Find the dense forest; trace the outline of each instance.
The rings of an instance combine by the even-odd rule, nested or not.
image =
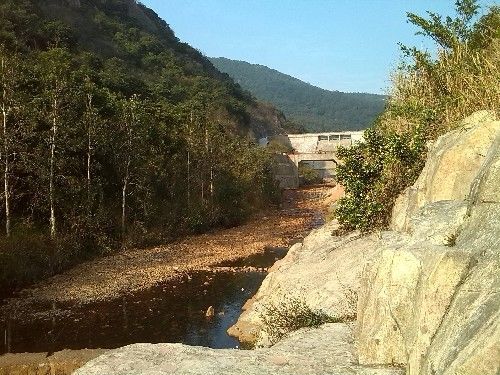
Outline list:
[[[308,132],[355,130],[366,129],[384,109],[385,97],[381,95],[362,93],[345,93],[337,91],[330,91],[319,88],[265,66],[220,57],[210,59],[219,70],[228,74],[245,89],[249,91],[259,99],[270,102],[282,110],[289,120],[299,125]]]
[[[276,189],[270,174],[270,156],[254,145],[255,137],[281,132],[285,121],[283,115],[271,106],[259,104],[225,74],[221,73],[198,51],[177,39],[170,27],[151,10],[132,0],[1,0],[0,5],[0,112],[1,125],[0,158],[2,186],[1,193],[0,284],[13,286],[52,274],[87,257],[112,251],[123,246],[145,245],[166,241],[182,234],[203,231],[214,226],[229,226],[239,223],[252,211],[276,197]]]

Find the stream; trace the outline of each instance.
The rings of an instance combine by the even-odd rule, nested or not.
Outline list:
[[[4,318],[0,323],[2,338],[0,345],[0,354],[30,352],[55,352],[63,349],[106,348],[115,348],[134,343],[149,342],[147,343],[174,342],[216,348],[238,348],[240,344],[237,339],[229,336],[225,331],[237,321],[244,303],[255,294],[267,273],[262,271],[240,271],[242,267],[251,266],[261,270],[270,266],[285,255],[287,250],[283,248],[270,249],[263,255],[246,258],[231,264],[222,264],[213,271],[201,271],[185,274],[178,280],[161,283],[150,289],[124,296],[118,299],[82,305],[33,303],[29,308],[29,318]],[[213,306],[215,313],[211,318],[205,315],[209,306]]]
[[[23,291],[0,302],[0,355],[7,353],[51,353],[66,349],[111,349],[135,343],[178,343],[215,348],[241,348],[239,341],[227,334],[226,330],[236,322],[246,301],[255,294],[267,274],[267,269],[286,255],[289,246],[302,239],[309,230],[321,226],[324,222],[325,193],[329,186],[293,191],[286,191],[281,209],[262,219],[253,221],[240,227],[187,239],[173,247],[158,248],[148,252],[136,252],[98,260],[73,272],[69,271],[59,281],[49,282],[48,288],[57,288],[57,283],[63,280],[66,289],[99,294],[100,284],[94,280],[113,283],[113,277],[132,277],[126,271],[128,267],[142,269],[149,265],[182,263],[187,265],[192,259],[185,254],[199,250],[198,258],[211,266],[192,268],[196,270],[177,274],[175,278],[166,277],[150,284],[148,288],[126,294],[103,293],[103,295],[117,295],[99,302],[100,298],[84,298],[74,300],[79,302],[52,302],[57,301],[72,301],[73,299],[40,298],[36,290]],[[208,308],[213,306],[214,316],[205,316]],[[264,246],[265,251],[255,251],[257,246]],[[94,278],[93,274],[106,276]],[[231,254],[242,254],[238,258]],[[85,270],[90,270],[88,278]]]

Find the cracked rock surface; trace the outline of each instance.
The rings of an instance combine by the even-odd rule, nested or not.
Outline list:
[[[235,374],[284,375],[319,374],[344,375],[401,375],[404,371],[400,369],[358,365],[351,327],[346,324],[338,324],[327,324],[318,329],[311,330],[305,329],[296,332],[273,347],[248,351],[231,349],[218,350],[175,344],[136,344],[111,351],[88,363],[85,367],[76,371],[73,375],[100,375],[104,374],[127,375],[139,374],[144,375],[170,374],[195,375],[231,375]]]
[[[408,374],[483,374],[499,374],[500,368],[500,121],[494,121],[488,113],[480,112],[467,119],[460,128],[439,138],[431,150],[425,167],[416,183],[405,191],[395,205],[392,225],[395,231],[385,234],[393,239],[380,245],[378,256],[367,264],[361,281],[357,332],[360,362],[372,364],[402,363],[406,365]]]

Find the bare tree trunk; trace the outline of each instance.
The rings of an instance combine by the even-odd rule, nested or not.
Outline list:
[[[91,170],[92,148],[92,134],[93,124],[92,101],[93,98],[91,94],[87,94],[87,111],[89,118],[88,117],[87,134],[87,174],[87,178],[86,182],[87,186],[87,202],[88,206],[87,208],[90,212],[91,190]]]
[[[205,198],[204,192],[205,188],[204,176],[203,171],[200,172],[201,188],[201,201],[204,202]]]
[[[213,198],[214,188],[214,175],[212,161],[210,161],[211,165],[210,163],[210,196],[211,200]]]
[[[7,91],[5,85],[5,79],[6,81],[5,72],[6,67],[5,64],[5,59],[2,57],[0,69],[1,67],[3,85],[2,100],[3,133],[3,139],[4,143],[3,147],[4,157],[4,189],[5,211],[5,226],[6,236],[10,238],[10,207],[9,174],[10,173],[9,166],[9,142],[7,128],[7,122],[8,110],[6,107],[7,95]]]
[[[128,188],[130,177],[131,156],[132,150],[132,127],[135,122],[135,106],[134,99],[131,99],[130,105],[131,103],[130,111],[131,109],[130,118],[130,123],[128,119],[125,120],[126,131],[127,133],[127,159],[125,167],[123,182],[122,191],[122,214],[121,223],[122,235],[125,236],[126,226],[126,201],[128,192]]]
[[[210,144],[210,139],[208,129],[206,131],[206,148],[207,156],[209,160],[209,170],[210,174],[209,181],[209,191],[210,199],[214,198],[213,197],[214,187],[214,181],[213,183],[214,175],[213,169],[212,152],[212,148]]]
[[[126,201],[129,178],[130,156],[128,156],[126,166],[125,175],[123,180],[122,193],[122,210],[121,225],[122,235],[124,235],[126,230]]]
[[[188,148],[187,155],[187,205],[189,208],[190,204],[190,163],[190,152]],[[188,146],[189,148],[189,145]]]
[[[187,155],[187,203],[188,209],[190,206],[190,182],[191,178],[190,173],[191,173],[190,169],[191,165],[190,144],[190,135],[193,123],[193,112],[191,109],[190,118],[190,122],[191,126],[188,125],[188,133],[187,148],[188,146]]]
[[[4,150],[4,188],[5,210],[5,224],[6,236],[10,238],[10,205],[9,182],[9,172],[10,174],[9,165],[9,149],[7,129],[7,111],[5,107],[5,98],[6,94],[4,89],[3,97],[4,101],[2,104],[3,126]]]
[[[56,143],[57,127],[57,113],[58,103],[57,98],[54,98],[53,103],[53,116],[51,140],[50,145],[50,164],[49,187],[50,213],[50,232],[51,238],[54,238],[56,234],[55,201],[54,196],[55,195],[54,176],[55,154]]]
[[[91,136],[89,131],[88,135],[88,139],[87,158],[87,178],[86,182],[87,188],[87,203],[90,204],[90,197],[91,177],[91,155],[92,157],[91,150]]]

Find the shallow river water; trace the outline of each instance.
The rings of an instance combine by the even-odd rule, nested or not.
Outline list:
[[[105,348],[114,348],[134,343],[146,342],[151,343],[174,342],[218,348],[237,348],[240,344],[237,339],[229,336],[226,331],[239,317],[243,304],[254,295],[267,273],[254,271],[246,272],[233,271],[206,271],[184,274],[180,280],[166,282],[147,290],[127,295],[115,300],[82,305],[33,303],[28,314],[24,314],[17,318],[3,317],[0,322],[2,337],[0,344],[0,353],[43,352],[54,352],[64,349]],[[220,267],[268,267],[285,255],[286,249],[279,248],[267,251],[265,255],[253,257],[231,264],[221,264]],[[215,314],[212,318],[207,318],[205,314],[209,306],[214,306]]]

